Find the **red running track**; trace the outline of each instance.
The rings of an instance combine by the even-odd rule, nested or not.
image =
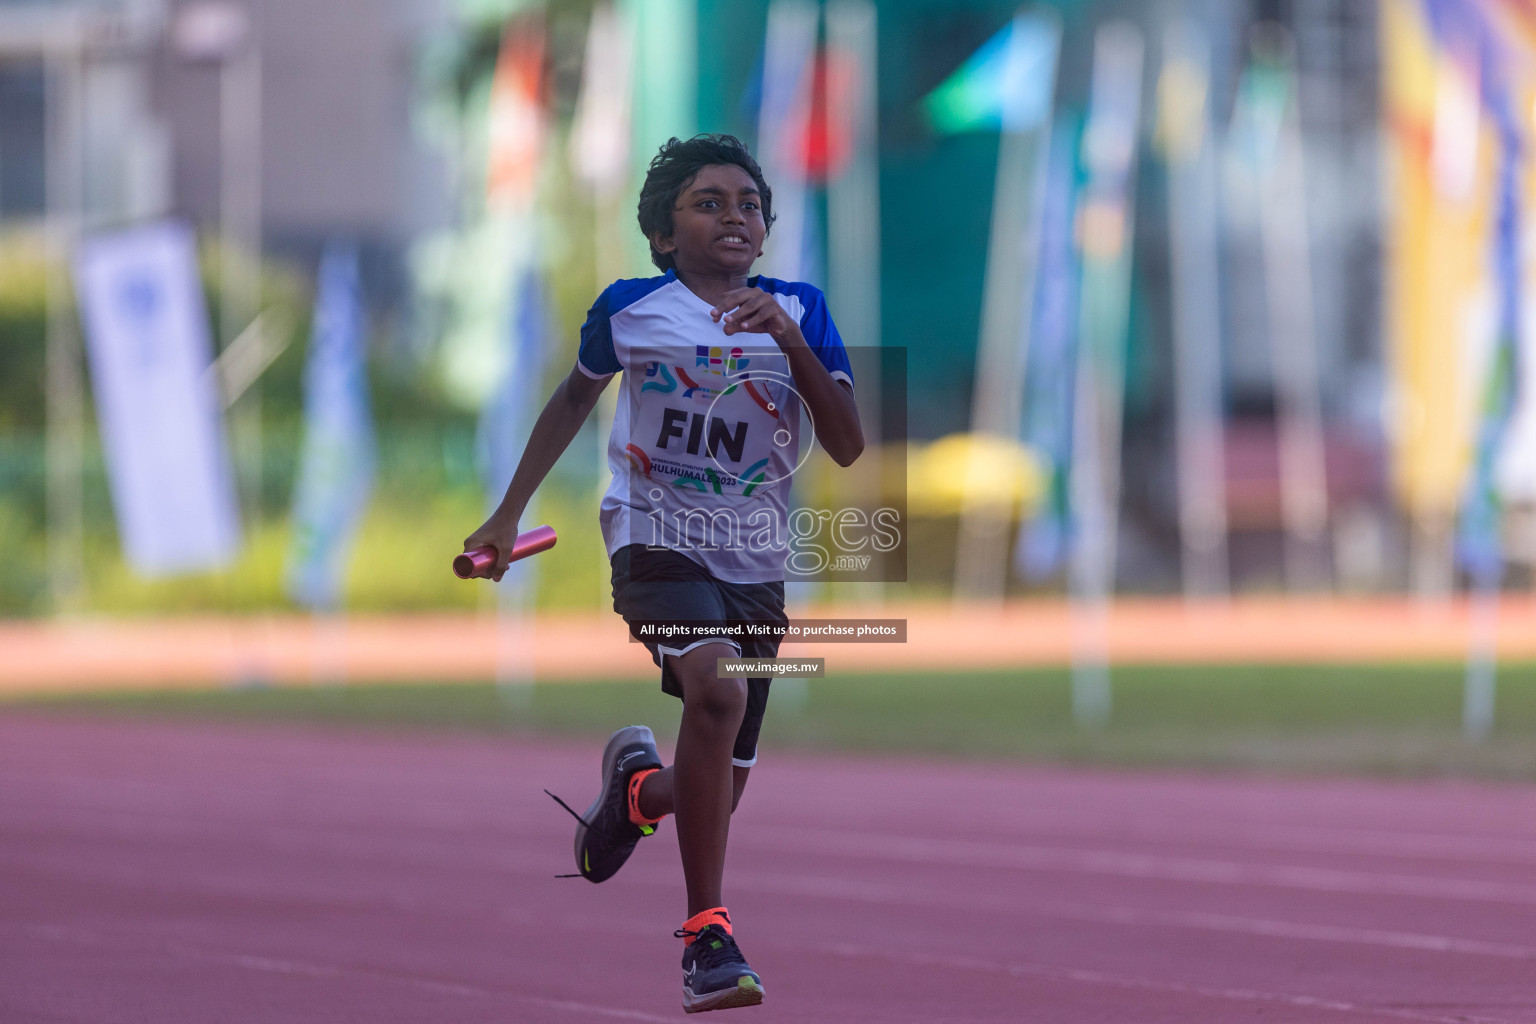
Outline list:
[[[764,1007],[731,1012],[749,1021],[1313,1022],[1536,1022],[1536,786],[1214,778],[787,756],[766,749],[734,827],[727,893],[741,942],[768,989]],[[539,791],[545,785],[583,807],[596,786],[598,744],[278,727],[126,723],[0,715],[0,1020],[7,1024],[107,1024],[678,1021],[681,879],[670,825],[604,886],[551,877],[570,868],[570,819]]]

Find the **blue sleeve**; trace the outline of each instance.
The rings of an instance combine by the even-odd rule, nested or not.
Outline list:
[[[606,289],[593,304],[581,329],[577,365],[588,377],[601,378],[620,372],[623,368],[617,359],[614,348],[609,316],[610,289]]]
[[[835,379],[845,380],[851,389],[854,385],[849,359],[838,331],[830,316],[824,294],[818,289],[806,286],[799,296],[805,311],[800,322],[801,331],[809,347],[821,363]]]

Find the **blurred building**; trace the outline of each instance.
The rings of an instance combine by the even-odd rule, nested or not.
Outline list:
[[[448,16],[451,0],[268,0],[250,5],[198,0],[0,0],[0,220],[27,220],[45,213],[49,118],[66,147],[71,133],[81,146],[81,208],[87,224],[107,224],[175,211],[211,228],[220,220],[224,116],[245,114],[230,107],[221,75],[234,55],[250,48],[259,61],[258,103],[236,131],[255,135],[261,233],[267,248],[308,250],[338,231],[393,249],[446,216],[449,193],[440,164],[412,127],[413,92],[422,40]],[[217,38],[230,17],[240,38]]]

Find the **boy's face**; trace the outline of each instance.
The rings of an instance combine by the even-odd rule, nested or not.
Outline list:
[[[750,174],[736,165],[706,165],[680,193],[672,212],[673,230],[670,236],[653,238],[653,243],[659,252],[672,254],[679,272],[691,272],[711,276],[745,276],[758,255],[767,232],[761,207],[761,196]]]

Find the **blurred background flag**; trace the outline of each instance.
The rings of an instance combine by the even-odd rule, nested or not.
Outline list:
[[[354,243],[332,241],[322,254],[310,347],[304,381],[304,435],[293,507],[293,541],[289,556],[288,591],[294,600],[312,610],[336,609],[342,593],[348,556],[370,498],[374,472],[374,439],[367,384],[365,315],[359,277],[359,255]]]
[[[622,0],[619,9],[633,28],[632,97],[631,194],[638,196],[648,164],[670,137],[688,138],[698,132],[698,0]],[[623,234],[628,253],[626,262],[630,276],[644,276],[657,273],[650,260],[648,242],[638,231],[630,230]]]
[[[1221,329],[1219,192],[1209,104],[1210,42],[1202,28],[1191,20],[1173,21],[1165,30],[1163,64],[1158,83],[1156,139],[1166,168],[1174,373],[1175,434],[1182,586],[1186,596],[1226,596],[1229,591],[1224,453],[1224,431]]]
[[[601,197],[622,190],[629,176],[633,31],[626,16],[609,2],[594,7],[588,31],[581,86],[576,105],[569,141],[571,165],[579,178]]]
[[[772,185],[775,223],[764,246],[763,273],[786,280],[808,280],[806,253],[813,231],[806,146],[811,126],[820,9],[809,0],[773,0],[768,9],[756,153],[766,180]]]
[[[537,214],[535,208],[548,135],[547,96],[544,86],[544,28],[541,8],[516,15],[503,26],[489,90],[468,101],[466,147],[472,153],[484,146],[484,204],[471,206],[464,212],[465,224],[455,235],[448,322],[442,342],[442,357],[448,390],[461,403],[478,414],[490,399],[508,364],[504,326],[515,313],[516,293],[509,285],[528,261],[535,258]]]
[[[1472,579],[1486,586],[1496,586],[1502,572],[1499,523],[1501,506],[1496,469],[1514,405],[1522,305],[1520,175],[1524,148],[1510,92],[1487,44],[1478,47],[1483,58],[1479,69],[1488,113],[1495,126],[1499,152],[1496,171],[1495,216],[1489,239],[1497,293],[1497,311],[1494,346],[1479,375],[1482,391],[1471,464],[1459,517],[1457,545],[1459,563]]]
[[[1127,21],[1110,21],[1096,29],[1088,116],[1082,139],[1082,158],[1086,173],[1078,225],[1082,262],[1079,315],[1080,336],[1074,414],[1073,462],[1070,485],[1073,532],[1069,587],[1074,606],[1073,712],[1076,720],[1087,727],[1104,724],[1111,712],[1108,648],[1108,604],[1116,583],[1121,481],[1121,446],[1131,294],[1136,169],[1140,135],[1141,80],[1144,45],[1140,30]]]
[[[930,125],[941,134],[1004,129],[1024,130],[1042,123],[1050,114],[1055,92],[1056,66],[1060,35],[1059,22],[1051,12],[1036,10],[1021,12],[979,48],[963,64],[925,97],[921,102]]]
[[[240,546],[240,522],[214,375],[207,372],[213,356],[192,231],[183,222],[162,221],[86,238],[78,249],[74,270],[108,478],[125,558],[135,573],[149,577],[210,570],[229,564]]]
[[[820,107],[824,110],[828,224],[828,296],[845,343],[853,347],[881,345],[880,312],[880,190],[879,186],[878,13],[873,0],[831,0],[826,9],[827,55],[827,88]],[[865,420],[866,437],[871,445],[880,443],[880,417],[876,415]],[[867,395],[879,395],[879,383],[867,369],[861,377],[861,390]]]
[[[811,0],[772,0],[767,11],[755,154],[772,191],[775,222],[763,246],[764,255],[755,266],[761,272],[780,279],[825,285],[820,273],[818,235],[806,143],[812,129],[820,15],[820,8]],[[786,586],[786,599],[792,609],[813,600],[820,592],[816,582],[790,580]],[[798,706],[805,694],[791,685],[791,706]],[[797,475],[792,501],[802,501],[803,485]]]
[[[1465,82],[1466,67],[1441,53],[1422,0],[1384,0],[1381,11],[1382,57],[1389,197],[1385,225],[1386,362],[1391,387],[1387,413],[1394,485],[1413,528],[1411,555],[1413,585],[1421,596],[1443,596],[1452,590],[1452,525],[1469,463],[1477,404],[1475,367],[1486,348],[1475,311],[1485,284],[1490,189],[1482,173],[1490,142],[1481,131],[1475,87]]]
[[[1301,130],[1295,44],[1287,28],[1275,23],[1261,23],[1252,30],[1250,63],[1245,70],[1234,109],[1232,133],[1258,187],[1258,208],[1266,294],[1266,322],[1274,393],[1279,466],[1281,519],[1285,534],[1284,561],[1287,584],[1294,593],[1328,588],[1331,576],[1327,550],[1329,511],[1318,343],[1312,279],[1312,233],[1308,215],[1303,134]]]
[[[1536,306],[1522,301],[1515,336],[1515,358],[1513,406],[1497,468],[1498,489],[1509,509],[1521,508],[1529,530],[1536,521]],[[1536,85],[1529,71],[1522,81],[1515,73],[1517,66],[1536,67],[1536,3],[1496,5],[1490,12],[1495,35],[1508,42],[1510,54],[1504,81],[1511,110],[1536,110]],[[1527,133],[1521,162],[1521,178],[1517,179],[1522,223],[1536,196],[1536,175],[1530,172],[1531,137]],[[1528,249],[1516,249],[1521,258],[1516,271],[1527,295],[1536,289],[1536,261],[1531,260]]]
[[[827,224],[827,296],[846,346],[873,350],[883,343],[881,325],[881,260],[878,67],[879,16],[873,0],[830,0],[826,8],[825,87],[812,126],[821,125],[824,135]],[[884,443],[883,368],[880,359],[870,359],[867,366],[857,367],[862,424],[867,445],[876,450]],[[866,459],[856,464],[848,478],[852,493],[879,494],[879,459]]]
[[[634,85],[634,25],[629,10],[604,2],[593,8],[586,41],[582,78],[569,138],[569,161],[578,178],[591,190],[594,210],[592,225],[592,261],[595,293],[626,274],[626,242],[637,234],[628,215],[626,188],[630,184]],[[593,436],[594,504],[599,504],[610,482],[607,445],[620,388],[605,388],[596,407]],[[610,567],[606,551],[600,544],[593,549],[600,580]],[[595,594],[600,609],[608,610],[610,597],[600,586]]]
[[[1498,465],[1517,398],[1519,352],[1518,337],[1522,324],[1522,159],[1526,150],[1511,91],[1493,41],[1480,22],[1474,29],[1483,98],[1500,146],[1496,170],[1495,221],[1490,236],[1498,306],[1494,347],[1482,376],[1482,397],[1471,468],[1458,522],[1457,556],[1472,581],[1477,619],[1469,655],[1464,700],[1464,727],[1469,736],[1480,739],[1493,729],[1497,648],[1494,619],[1504,574],[1503,527],[1503,497],[1499,492]]]
[[[487,117],[486,209],[498,212],[526,210],[532,203],[536,191],[543,152],[546,113],[543,99],[544,35],[542,18],[535,13],[509,21],[503,33],[497,63],[491,84]]]
[[[1015,566],[1022,579],[1038,582],[1059,575],[1066,563],[1070,534],[1069,480],[1073,447],[1073,400],[1076,376],[1079,263],[1074,231],[1077,211],[1080,117],[1069,113],[1058,114],[1052,132],[1050,160],[1040,225],[1039,260],[1028,371],[1021,415],[1021,436],[1039,461],[1043,478],[1043,494],[1035,514],[1024,516],[1015,550]]]
[[[1044,186],[1050,150],[1051,112],[1055,94],[1061,26],[1053,11],[1022,11],[923,101],[931,122],[943,132],[1001,129],[972,402],[971,431],[1017,442],[1035,295]],[[1006,586],[1009,530],[1013,508],[983,500],[987,492],[978,463],[968,464],[978,478],[968,481],[960,516],[955,575],[955,598],[1000,600]]]

